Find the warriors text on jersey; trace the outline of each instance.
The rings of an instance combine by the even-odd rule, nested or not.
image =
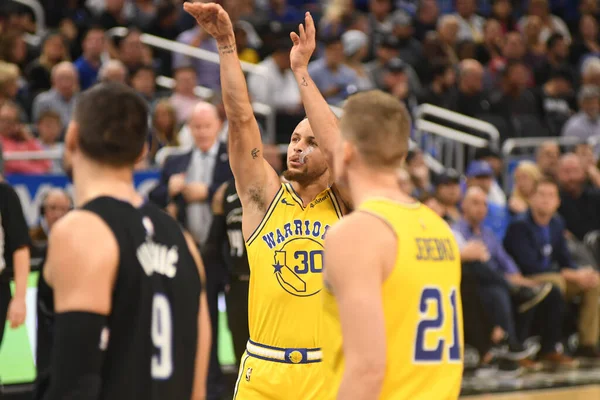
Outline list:
[[[461,268],[459,250],[448,225],[430,209],[420,204],[403,204],[384,199],[371,199],[362,204],[358,212],[366,212],[383,220],[393,229],[398,241],[397,253],[395,266],[383,284],[382,293],[387,343],[386,371],[380,399],[393,400],[444,400],[457,399],[460,391],[463,366],[463,338],[460,287]],[[331,390],[323,399],[335,399],[344,371],[344,359],[339,315],[334,295],[326,288],[324,292],[324,357]],[[360,246],[359,242],[348,245]]]
[[[101,345],[106,347],[102,375],[102,386],[99,399],[124,400],[135,400],[190,399],[192,391],[194,376],[198,329],[199,298],[201,291],[201,283],[197,266],[188,248],[184,235],[177,223],[166,214],[151,204],[145,204],[139,208],[110,197],[99,197],[84,205],[82,209],[96,214],[105,222],[113,233],[119,246],[119,264],[112,296],[112,308]],[[45,285],[46,291],[39,301],[46,302],[45,309],[52,310],[52,290]],[[52,315],[43,315],[48,320],[51,324]],[[38,329],[48,329],[45,324]]]
[[[247,241],[248,258],[251,271],[249,303],[249,327],[251,340],[268,346],[285,347],[315,348],[321,346],[320,327],[322,312],[321,298],[317,295],[322,290],[323,246],[327,231],[341,216],[340,208],[331,189],[326,189],[305,207],[290,184],[283,184],[271,204],[262,222]]]

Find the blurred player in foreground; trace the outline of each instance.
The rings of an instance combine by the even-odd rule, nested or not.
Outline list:
[[[356,210],[330,230],[325,247],[326,253],[324,303],[324,361],[327,368],[330,392],[320,398],[346,400],[380,399],[393,400],[457,399],[460,392],[463,362],[462,310],[460,292],[460,261],[459,250],[448,225],[430,209],[402,192],[397,182],[397,171],[407,154],[410,125],[410,118],[404,106],[391,96],[378,91],[355,94],[346,102],[340,126],[342,135],[335,157],[335,171],[339,183],[348,187]]]
[[[210,325],[205,294],[202,289],[204,274],[202,264],[193,241],[184,235],[178,224],[168,215],[145,201],[135,190],[133,183],[133,167],[144,156],[147,131],[147,107],[137,93],[122,84],[100,84],[81,94],[65,138],[65,165],[67,173],[72,173],[77,208],[55,224],[50,234],[47,259],[42,276],[53,292],[46,307],[56,313],[45,317],[53,319],[50,376],[38,385],[50,384],[43,399],[104,399],[119,400],[204,399],[210,340]]]
[[[323,287],[323,245],[327,232],[346,210],[342,195],[333,183],[333,175],[330,168],[334,149],[322,134],[327,131],[337,133],[337,120],[308,76],[301,80],[301,91],[308,118],[300,123],[292,134],[287,156],[287,171],[283,174],[289,183],[282,184],[277,174],[264,158],[263,147],[238,56],[231,21],[221,6],[213,3],[184,3],[185,10],[195,17],[200,26],[216,39],[219,50],[223,99],[229,125],[229,154],[236,187],[243,209],[242,227],[250,267],[249,304],[249,326],[250,338],[241,365],[234,398],[240,400],[321,400],[327,384],[321,361],[322,321],[323,311],[320,293]],[[300,73],[304,67],[295,65],[294,48],[291,55],[292,66]],[[321,119],[313,112],[315,107],[322,107]],[[298,58],[303,60],[305,55],[298,53]],[[307,104],[309,98],[317,103]]]

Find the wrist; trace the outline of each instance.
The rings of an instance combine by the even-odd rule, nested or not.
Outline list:
[[[300,80],[308,75],[308,67],[306,66],[299,66],[301,67],[297,67],[291,68],[297,80]]]
[[[223,50],[227,50],[231,48],[235,49],[236,48],[236,44],[235,37],[233,34],[229,34],[217,38],[216,40],[217,42],[217,46],[220,54]]]

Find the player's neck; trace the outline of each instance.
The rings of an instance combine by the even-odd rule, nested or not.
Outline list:
[[[306,184],[300,183],[297,181],[292,181],[290,182],[294,190],[303,201],[305,205],[310,203],[312,201],[322,192],[329,186],[329,174],[325,173],[314,181]]]
[[[75,166],[73,173],[73,178],[76,206],[80,206],[100,196],[110,196],[131,203],[136,206],[141,204],[143,200],[137,193],[134,186],[132,170],[125,168],[115,168],[101,165],[91,161],[83,160]]]
[[[412,203],[416,202],[413,198],[403,193],[399,185],[396,171],[390,171],[374,170],[367,168],[359,168],[348,171],[348,180],[350,183],[350,192],[353,204],[358,205],[371,198],[386,198],[396,202],[407,203]]]

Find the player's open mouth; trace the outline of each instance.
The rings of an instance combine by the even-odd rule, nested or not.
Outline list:
[[[303,166],[304,164],[300,162],[299,158],[292,158],[290,159],[289,160],[289,164],[291,167],[298,168]]]

